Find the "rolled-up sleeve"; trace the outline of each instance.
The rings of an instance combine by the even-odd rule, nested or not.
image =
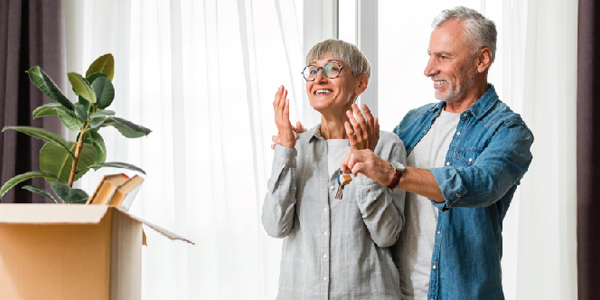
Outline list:
[[[400,189],[396,188],[390,193],[386,187],[363,175],[359,174],[356,178],[356,200],[364,222],[370,234],[372,240],[380,247],[388,247],[394,244],[397,240],[404,225],[404,215],[405,191]],[[391,148],[381,150],[380,156],[387,161],[396,161],[406,164],[406,152],[404,146],[401,141],[394,136],[395,142],[391,144]]]
[[[296,199],[295,197],[296,193],[296,162],[297,150],[277,145],[275,149],[271,177],[268,181],[267,185],[268,189],[263,205],[261,219],[266,232],[272,237],[281,238],[288,236],[293,228]]]
[[[489,144],[481,153],[473,165],[466,167],[446,167],[429,169],[433,175],[445,199],[441,209],[446,210],[453,207],[486,207],[501,199],[523,176],[531,163],[532,157],[530,149],[534,137],[524,124],[516,122],[508,122],[501,126]]]

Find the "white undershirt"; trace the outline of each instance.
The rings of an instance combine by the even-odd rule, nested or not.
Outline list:
[[[401,232],[400,241],[398,242],[399,248],[400,272],[402,300],[427,299],[429,280],[431,267],[431,260],[435,239],[438,216],[438,210],[428,198],[412,193],[407,193],[405,207],[406,224]],[[421,168],[445,167],[445,159],[460,119],[460,115],[443,111],[435,121],[429,131],[414,148],[407,158],[407,166]]]
[[[328,166],[328,173],[331,177],[339,168],[340,170],[342,160],[350,146],[349,143],[349,139],[326,139],[327,144]]]

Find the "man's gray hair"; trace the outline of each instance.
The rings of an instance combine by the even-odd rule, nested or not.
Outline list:
[[[309,51],[306,57],[306,66],[310,65],[315,60],[323,59],[327,53],[334,59],[338,60],[346,65],[352,72],[353,76],[357,76],[361,74],[367,74],[370,78],[371,70],[370,64],[365,55],[358,48],[358,47],[350,43],[341,40],[329,39],[318,43]]]
[[[496,52],[497,30],[494,22],[486,18],[481,14],[475,10],[461,6],[459,6],[452,9],[442,11],[434,20],[431,27],[437,28],[441,26],[448,20],[455,19],[462,21],[466,30],[466,35],[467,41],[473,48],[474,54],[484,47],[488,47],[492,53],[492,62],[495,60]]]

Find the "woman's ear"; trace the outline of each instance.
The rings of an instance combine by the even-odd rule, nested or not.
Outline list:
[[[366,74],[359,74],[355,79],[357,80],[357,84],[354,90],[354,92],[357,96],[363,93],[366,89],[368,85],[369,81],[369,76]]]

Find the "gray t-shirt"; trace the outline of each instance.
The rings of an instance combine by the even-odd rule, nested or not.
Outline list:
[[[396,247],[398,264],[400,273],[400,284],[402,296],[401,300],[427,299],[427,296],[431,266],[431,258],[434,246],[438,214],[438,210],[433,205],[431,201],[425,197],[412,193],[406,193],[405,209],[406,223],[400,235],[399,241]],[[407,167],[428,168],[441,167],[445,165],[445,158],[460,119],[460,114],[443,111],[435,121],[429,131],[414,148],[407,158]]]

